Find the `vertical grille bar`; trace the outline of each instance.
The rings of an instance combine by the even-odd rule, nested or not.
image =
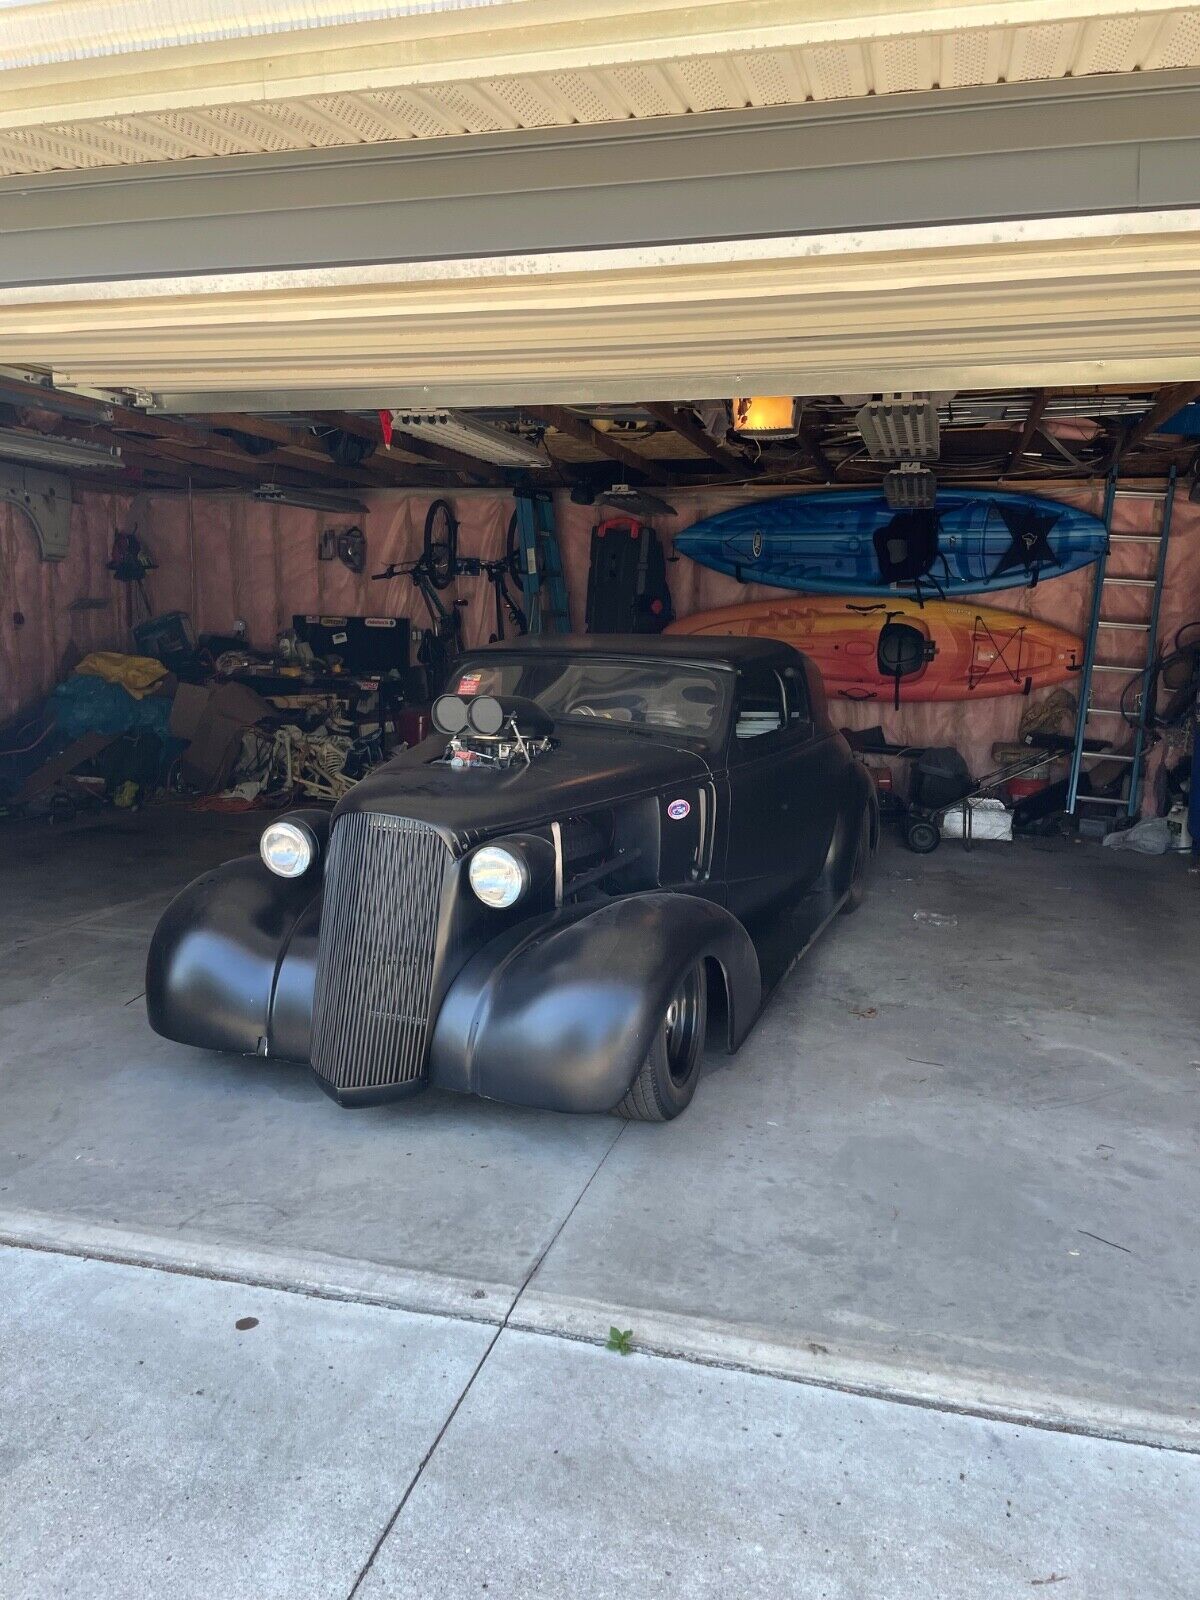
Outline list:
[[[340,1090],[369,1089],[417,1082],[424,1072],[442,891],[451,853],[435,830],[413,820],[372,813],[350,813],[339,818],[333,829],[326,870],[315,984],[311,1060],[315,1071]]]

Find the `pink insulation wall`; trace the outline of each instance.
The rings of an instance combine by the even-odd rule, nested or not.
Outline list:
[[[65,658],[122,643],[121,596],[107,569],[115,517],[123,513],[127,500],[95,493],[84,497],[74,506],[69,553],[62,562],[41,562],[32,528],[22,512],[0,501],[0,721],[43,694],[59,679]],[[73,603],[91,599],[103,601],[103,609],[72,610]]]
[[[159,565],[146,584],[154,611],[189,611],[199,631],[231,631],[237,618],[246,621],[250,642],[264,646],[300,611],[407,614],[418,626],[426,620],[420,596],[407,579],[376,582],[315,558],[319,530],[353,520],[313,511],[263,506],[246,499],[152,497],[137,506],[138,532]],[[6,715],[53,686],[66,651],[126,645],[118,588],[105,569],[114,530],[131,514],[128,500],[84,493],[76,506],[70,555],[62,564],[40,563],[29,527],[14,509],[0,505],[0,715]],[[1018,696],[934,706],[835,705],[835,720],[852,727],[882,722],[889,740],[958,745],[974,772],[989,770],[992,743],[1014,737],[1025,701]],[[1179,497],[1176,507],[1160,633],[1164,639],[1200,613],[1200,508]],[[430,496],[377,496],[361,521],[369,543],[368,572],[418,554]],[[989,597],[988,604],[1039,616],[1082,633],[1093,575],[1087,571]],[[502,553],[512,501],[507,495],[463,491],[448,495],[460,521],[459,552],[488,558]],[[677,613],[778,595],[778,591],[744,585],[682,559],[667,569]],[[575,621],[583,623],[590,528],[599,515],[594,508],[572,505],[564,493],[556,508]],[[745,497],[744,493],[708,491],[670,495],[679,513],[657,523],[669,550],[672,533]],[[493,592],[483,579],[462,579],[458,586],[468,644],[485,642],[493,625]],[[1158,509],[1151,501],[1125,500],[1117,504],[1117,531],[1148,531]],[[1110,572],[1144,570],[1152,554],[1149,546],[1115,546]],[[1102,487],[1057,488],[1057,497],[1099,512]],[[105,598],[105,610],[71,611],[71,601],[81,598]],[[1124,601],[1133,616],[1145,605],[1145,592],[1130,588]]]

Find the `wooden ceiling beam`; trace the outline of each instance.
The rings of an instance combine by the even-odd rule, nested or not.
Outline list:
[[[313,419],[330,427],[338,428],[357,437],[382,444],[382,432],[377,416],[365,417],[354,413],[338,411],[314,411],[309,414]]]
[[[459,474],[467,486],[484,486],[507,487],[496,465],[438,443],[402,433],[394,441],[404,453],[445,467]],[[339,427],[361,438],[374,440],[379,446],[378,459],[391,461],[389,449],[383,442],[382,429],[377,417],[368,418],[345,412],[317,412],[313,416],[333,427]],[[402,469],[410,464],[400,461]]]
[[[1112,470],[1128,451],[1137,447],[1182,408],[1200,397],[1200,382],[1174,385],[1161,389],[1153,406],[1131,427],[1115,441],[1106,463],[1105,471]]]
[[[390,459],[383,445],[379,427],[349,413],[313,413],[315,419],[328,429],[338,429],[375,444],[378,450],[356,467],[342,468],[333,460],[317,435],[273,419],[234,413],[211,414],[202,419],[216,428],[230,429],[277,444],[282,448],[256,459],[292,463],[299,467],[303,463],[323,476],[368,486],[383,487],[396,480],[396,470],[402,474],[405,486],[412,486],[411,464]],[[367,475],[354,478],[356,471]]]
[[[306,430],[268,418],[239,413],[214,413],[193,416],[188,420],[211,431],[224,430],[239,432],[247,436],[328,458],[314,435]]]
[[[157,475],[169,477],[181,488],[203,490],[246,490],[246,481],[236,475],[209,468],[204,468],[135,449],[122,448],[122,459],[143,473],[148,471]]]
[[[112,408],[90,397],[62,394],[56,390],[6,375],[0,375],[0,401],[22,407],[47,409],[78,420],[107,419]]]
[[[158,415],[76,394],[59,394],[54,390],[5,378],[0,380],[0,391],[17,403],[54,411],[84,426],[92,419],[92,426],[121,433],[113,442],[126,443],[125,435],[131,433],[146,441],[166,443],[216,458],[233,470],[240,466],[252,466],[268,458],[255,456],[238,444],[199,422]],[[326,476],[316,461],[313,470],[320,476]],[[314,451],[319,449],[312,440]]]
[[[714,439],[696,420],[688,408],[666,403],[639,402],[640,408],[671,430],[727,473],[743,476],[757,475],[761,470],[760,466],[751,463],[739,453]]]
[[[197,459],[198,453],[195,449],[164,440],[135,438],[93,424],[88,430],[89,439],[120,450],[122,460],[166,472],[206,487],[243,488],[254,485],[254,476],[239,464],[233,467]]]
[[[374,457],[369,466],[341,467],[329,459],[314,439],[312,452],[289,445],[256,456],[220,433],[206,433],[197,429],[198,438],[184,442],[152,434],[143,435],[146,444],[161,449],[164,455],[200,466],[209,465],[242,475],[256,482],[286,482],[291,486],[351,486],[374,489],[398,486],[421,488],[428,486],[428,474],[406,474],[400,479],[391,467],[376,472]]]
[[[127,432],[163,447],[162,455],[198,466],[211,465],[261,482],[265,471],[276,477],[279,465],[317,480],[373,487],[387,487],[391,475],[378,475],[358,469],[340,469],[322,450],[318,441],[291,426],[240,414],[220,414],[200,420],[182,420],[71,394],[62,395],[34,384],[5,379],[3,383],[15,402],[55,410],[76,419],[94,418],[97,426],[121,434],[115,441],[119,445]],[[279,450],[257,456],[214,429],[227,425],[246,434],[282,444]],[[304,480],[294,479],[291,486],[301,486]]]
[[[675,480],[671,474],[658,468],[656,463],[628,448],[610,435],[600,431],[584,416],[567,408],[552,406],[521,407],[524,414],[557,429],[577,442],[618,463],[639,477],[670,486]]]
[[[266,456],[256,457],[239,450],[230,442],[217,438],[213,445],[181,442],[152,434],[131,436],[119,429],[94,426],[89,431],[90,435],[129,453],[135,450],[141,455],[178,463],[200,470],[211,469],[236,479],[257,482],[270,477],[273,470]]]
[[[373,466],[343,467],[334,462],[317,437],[303,429],[271,419],[238,413],[215,413],[196,419],[206,425],[212,448],[225,452],[234,451],[252,462],[289,466],[324,480],[367,487],[386,487],[389,481],[388,475],[374,472]],[[244,449],[241,443],[216,430],[228,430],[276,444],[280,448],[259,454]]]
[[[821,443],[819,433],[810,425],[802,422],[797,427],[797,437],[802,451],[809,464],[819,472],[825,482],[830,483],[835,481],[836,475],[835,467],[826,454]]]
[[[138,433],[158,436],[183,442],[194,441],[202,442],[208,436],[201,430],[167,417],[152,417],[138,410],[79,394],[64,392],[4,376],[0,381],[0,396],[16,404],[53,411],[67,418],[82,422],[93,421],[102,426],[123,427]]]
[[[1045,388],[1034,391],[1017,443],[1010,454],[1006,470],[1007,474],[1013,472],[1021,459],[1029,448],[1045,411],[1049,396]]]

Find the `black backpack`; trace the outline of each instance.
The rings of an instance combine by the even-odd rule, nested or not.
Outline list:
[[[586,616],[587,631],[603,633],[660,633],[674,617],[667,583],[663,550],[654,529],[629,517],[614,517],[597,524],[592,531]]]

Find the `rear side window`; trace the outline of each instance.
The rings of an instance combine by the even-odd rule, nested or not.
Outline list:
[[[735,724],[735,737],[739,740],[747,740],[778,732],[784,727],[786,713],[782,686],[779,676],[771,668],[755,667],[739,670]]]
[[[806,680],[803,673],[799,668],[789,667],[783,673],[787,696],[788,721],[791,726],[810,722],[812,715]]]

